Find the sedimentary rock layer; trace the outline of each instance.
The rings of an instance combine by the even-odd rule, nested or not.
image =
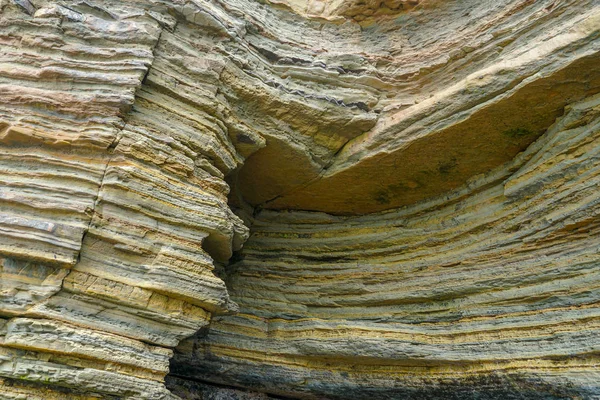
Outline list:
[[[175,398],[162,384],[174,345],[207,324],[212,314],[235,310],[222,280],[213,275],[213,258],[225,262],[247,237],[247,229],[227,206],[228,187],[222,177],[244,160],[227,135],[221,110],[227,108],[213,99],[219,66],[208,63],[197,73],[170,47],[175,43],[183,47],[190,36],[164,6],[114,2],[81,2],[69,5],[49,2],[3,2],[1,19],[0,124],[2,139],[0,206],[1,210],[0,335],[2,398],[80,396],[127,398]],[[200,50],[190,47],[190,57],[200,57]],[[179,86],[177,94],[171,91],[173,83]]]
[[[268,396],[209,386],[215,384],[287,396],[320,398],[505,396],[587,398],[598,394],[597,352],[598,118],[600,83],[600,6],[596,0],[491,1],[183,0],[0,0],[0,398],[93,398],[172,399],[199,396]],[[178,346],[168,391],[163,384],[175,346],[198,331],[202,332]],[[254,233],[247,247],[240,252],[251,226]]]
[[[285,46],[269,45],[263,37],[259,43],[267,57],[274,63],[273,74],[284,88],[295,88],[299,80],[304,85],[291,93],[297,96],[314,97],[323,92],[362,113],[362,118],[375,117],[374,126],[358,126],[352,121],[335,133],[344,133],[343,141],[329,141],[331,151],[307,163],[306,154],[317,154],[315,145],[295,150],[288,144],[264,148],[249,158],[240,172],[237,184],[244,198],[256,206],[274,209],[293,209],[323,211],[335,214],[361,214],[411,204],[456,188],[474,175],[487,172],[507,161],[523,150],[550,126],[568,104],[600,91],[598,32],[600,13],[597,2],[486,2],[451,2],[425,5],[394,19],[381,19],[376,25],[362,26],[349,21],[338,26],[321,22],[306,22],[271,11],[267,19],[259,20],[254,9],[247,12],[261,23],[261,30],[286,42]],[[325,131],[311,120],[309,125],[316,131],[315,144]],[[352,97],[338,92],[339,87],[356,89]],[[288,55],[290,45],[295,50],[293,58]]]
[[[254,222],[252,235],[236,263],[229,267],[230,294],[240,307],[239,315],[214,318],[207,335],[182,342],[171,367],[174,376],[253,388],[280,395],[313,398],[504,398],[592,398],[599,395],[599,275],[600,193],[600,96],[569,106],[565,114],[541,138],[511,162],[442,197],[394,211],[360,217],[335,217],[320,213],[263,211]]]

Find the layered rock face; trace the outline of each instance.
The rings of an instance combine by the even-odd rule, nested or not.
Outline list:
[[[396,211],[361,217],[343,217],[301,212],[262,212],[253,225],[254,233],[229,273],[230,292],[241,308],[239,315],[213,318],[208,335],[189,340],[180,345],[172,370],[173,374],[218,383],[260,387],[269,392],[284,395],[348,399],[383,398],[590,398],[599,394],[598,265],[600,194],[598,190],[600,138],[600,96],[570,106],[566,115],[525,152],[506,165],[442,197]]]
[[[232,1],[0,0],[0,399],[113,398],[269,398],[495,398],[586,399],[600,396],[598,293],[600,209],[600,4],[595,1],[336,1],[332,0]]]
[[[62,398],[68,396],[135,398],[173,398],[163,384],[174,345],[208,324],[211,314],[235,310],[222,280],[213,275],[213,259],[226,261],[245,239],[249,231],[227,206],[228,187],[222,177],[244,160],[226,133],[235,118],[223,116],[224,105],[214,99],[220,65],[195,54],[201,61],[189,61],[177,51],[190,43],[174,35],[177,22],[167,11],[144,9],[134,5],[84,2],[70,8],[57,4],[4,4],[2,16],[2,187],[1,191],[2,223],[2,327],[0,375],[4,378],[1,394],[9,398]],[[185,63],[199,64],[198,73]],[[171,91],[172,85],[180,85],[177,93]]]

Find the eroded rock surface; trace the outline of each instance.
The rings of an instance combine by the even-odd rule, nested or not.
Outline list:
[[[254,222],[253,235],[242,252],[242,259],[230,267],[230,292],[240,307],[239,315],[214,318],[207,335],[181,343],[171,371],[178,376],[250,387],[257,385],[274,394],[348,399],[383,398],[591,398],[599,393],[597,306],[599,209],[600,96],[573,105],[542,137],[510,163],[442,197],[399,210],[360,217],[345,218],[307,212],[262,212]]]
[[[228,124],[239,124],[234,117],[224,117],[227,107],[214,99],[222,64],[202,58],[202,48],[185,47],[192,38],[183,19],[180,26],[165,6],[117,2],[30,3],[32,10],[17,3],[3,3],[1,24],[2,56],[2,186],[0,200],[2,211],[2,327],[0,375],[4,378],[3,397],[35,392],[29,383],[46,385],[48,393],[39,393],[39,397],[74,395],[127,398],[173,398],[162,383],[174,345],[208,324],[211,314],[236,310],[223,282],[213,274],[213,259],[226,261],[248,236],[248,229],[227,205],[228,188],[223,176],[240,164],[247,149],[238,150],[228,135]],[[174,44],[191,52],[186,58]]]
[[[600,4],[594,0],[552,1],[504,1],[168,0],[0,0],[0,399],[140,399],[393,398],[465,399],[470,398],[584,399],[600,397],[598,310],[600,94]]]

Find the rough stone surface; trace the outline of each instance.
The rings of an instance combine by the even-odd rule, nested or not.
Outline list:
[[[598,310],[599,225],[600,95],[575,104],[542,137],[510,163],[439,198],[395,211],[359,217],[336,217],[320,213],[263,211],[254,221],[253,234],[236,263],[229,268],[230,293],[241,308],[238,315],[213,318],[208,334],[181,343],[170,371],[178,376],[251,387],[259,384],[263,390],[284,395],[336,398],[500,398],[589,398],[600,394]]]
[[[233,116],[226,117],[227,105],[214,100],[223,66],[202,56],[205,48],[191,46],[190,24],[173,16],[165,5],[130,2],[3,2],[0,24],[0,82],[1,176],[0,198],[2,239],[0,249],[2,257],[0,311],[2,317],[0,377],[6,378],[2,397],[34,396],[32,386],[44,384],[49,392],[37,394],[41,398],[82,395],[142,399],[175,397],[162,385],[174,345],[208,324],[211,314],[236,311],[222,280],[213,274],[213,259],[226,261],[248,236],[248,229],[227,205],[228,186],[222,178],[243,161],[247,143],[238,150],[228,135],[228,125],[242,125]],[[190,53],[185,57],[179,48],[184,48]]]
[[[600,190],[600,3],[595,0],[467,0],[229,0],[0,0],[0,399],[238,399],[299,398],[330,399],[600,399]]]

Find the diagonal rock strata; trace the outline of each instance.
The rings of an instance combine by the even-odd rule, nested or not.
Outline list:
[[[62,399],[285,398],[497,398],[584,399],[597,397],[598,177],[600,9],[596,1],[295,1],[0,0],[0,398]]]
[[[510,163],[442,197],[397,211],[346,218],[317,213],[264,211],[254,220],[253,235],[242,252],[242,260],[232,265],[228,279],[231,294],[240,307],[239,315],[214,318],[207,335],[189,339],[180,344],[171,368],[175,377],[255,388],[284,396],[340,398],[460,398],[474,398],[479,391],[484,398],[498,398],[503,395],[537,398],[592,398],[597,394],[598,280],[598,152],[600,148],[600,96],[575,104],[542,137]]]

